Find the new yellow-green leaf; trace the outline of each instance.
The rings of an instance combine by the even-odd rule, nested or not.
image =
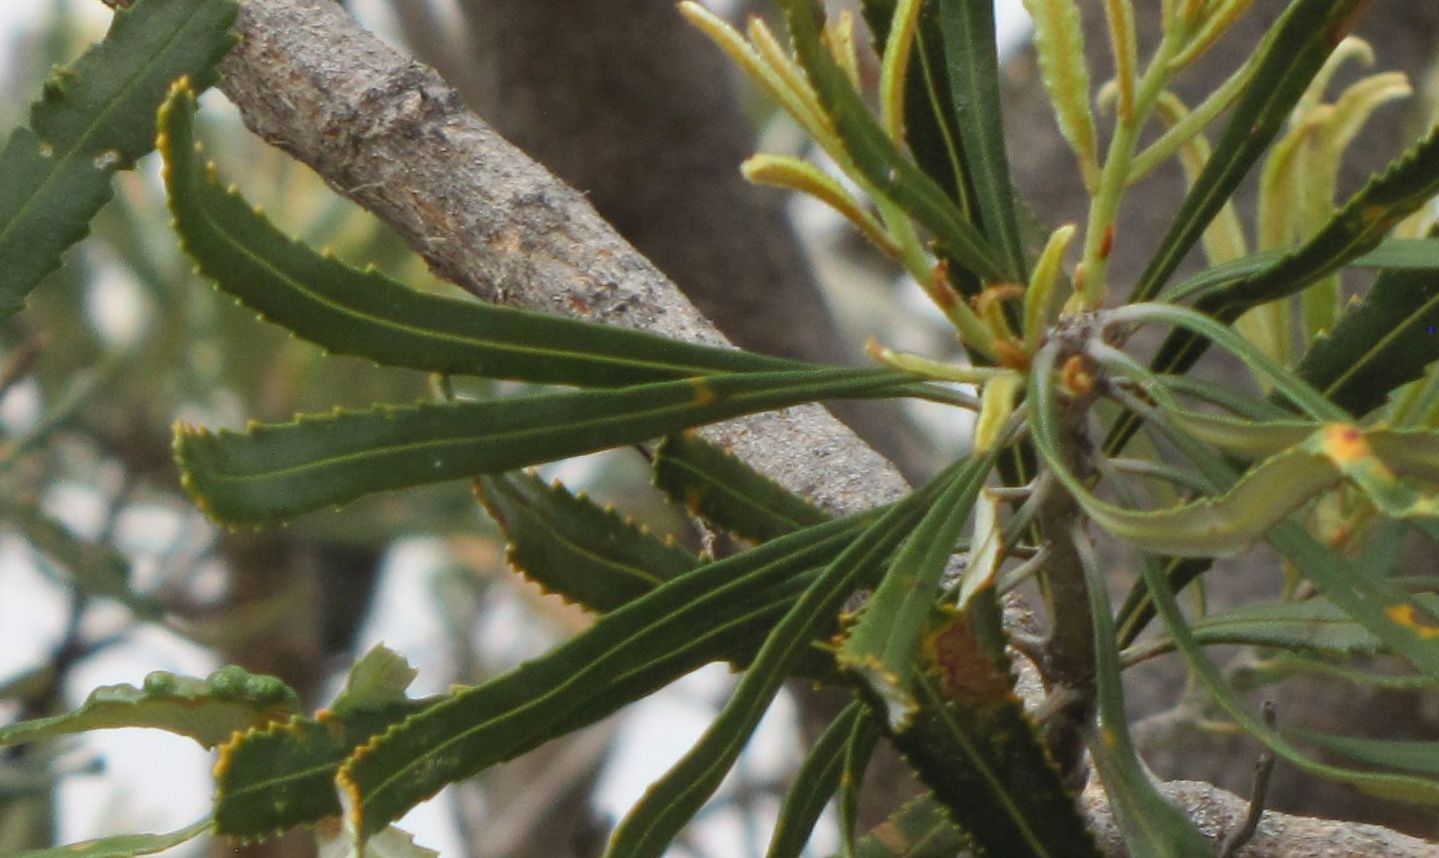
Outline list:
[[[273,676],[251,674],[238,667],[228,665],[202,680],[157,671],[147,675],[141,688],[126,684],[103,686],[93,691],[82,706],[71,712],[45,718],[24,721],[0,729],[0,746],[92,730],[131,727],[153,728],[185,736],[208,748],[228,740],[234,733],[284,719],[299,710],[299,701],[293,690]]]
[[[79,842],[50,848],[11,853],[7,858],[132,858],[136,856],[153,854],[174,848],[206,832],[211,826],[211,821],[207,818],[182,829],[164,834],[146,834],[122,835]]]

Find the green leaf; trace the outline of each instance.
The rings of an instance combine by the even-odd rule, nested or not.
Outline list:
[[[333,704],[332,709],[340,714],[359,709],[376,709],[407,702],[405,691],[419,673],[403,656],[378,643],[351,666],[344,689]]]
[[[1144,301],[1155,295],[1187,254],[1276,135],[1324,61],[1362,11],[1367,0],[1296,0],[1286,9],[1265,40],[1255,71],[1231,112],[1230,119],[1202,173],[1196,178],[1170,229],[1135,286],[1132,301]]]
[[[291,423],[253,426],[243,433],[177,426],[175,445],[185,487],[199,507],[224,523],[260,523],[344,503],[368,493],[502,471],[650,439],[677,430],[743,415],[833,397],[884,396],[910,377],[889,370],[829,369],[779,373],[732,374],[649,384],[614,390],[551,393],[477,402],[451,402],[302,417]]]
[[[947,78],[944,39],[940,29],[938,7],[933,3],[920,3],[919,20],[915,32],[910,67],[905,75],[903,144],[913,156],[915,162],[962,211],[965,219],[972,224],[982,224],[960,141],[960,130],[955,123],[956,111]],[[897,0],[861,0],[862,13],[872,33],[875,53],[882,58],[890,48],[890,33],[898,5]],[[982,283],[972,272],[959,265],[951,265],[949,272],[950,283],[962,296],[971,297],[981,292]]]
[[[969,845],[969,840],[949,818],[945,809],[929,795],[909,801],[884,822],[858,841],[853,858],[953,858]]]
[[[28,544],[48,557],[69,579],[77,591],[86,595],[112,598],[144,619],[157,620],[166,613],[163,605],[133,589],[129,584],[131,563],[112,546],[105,543],[82,539],[37,508],[0,502],[0,510],[8,522],[18,530]]]
[[[884,578],[862,610],[858,622],[849,633],[835,658],[841,668],[856,673],[875,696],[886,704],[885,719],[891,730],[901,730],[918,707],[911,690],[916,651],[928,617],[935,606],[941,579],[976,501],[979,487],[965,472],[954,475],[932,507],[925,514],[888,567]]]
[[[1224,711],[1246,732],[1302,771],[1351,785],[1362,791],[1383,797],[1429,804],[1439,803],[1439,783],[1403,774],[1360,772],[1317,762],[1303,753],[1274,729],[1252,714],[1215,666],[1206,658],[1192,635],[1175,599],[1173,592],[1157,564],[1146,558],[1143,573],[1158,612],[1194,675]],[[1276,546],[1289,555],[1296,540],[1307,540],[1308,536],[1295,526],[1289,526],[1281,539],[1276,541]],[[1326,573],[1315,583],[1328,593],[1328,585],[1349,586]],[[1355,600],[1338,598],[1331,592],[1336,601],[1345,607],[1353,607]],[[1314,564],[1301,561],[1301,568],[1309,572]],[[1354,573],[1356,583],[1369,577]],[[1371,598],[1366,592],[1359,599]]]
[[[963,218],[963,214],[941,188],[902,153],[871,114],[865,102],[823,44],[820,34],[823,11],[815,0],[781,0],[799,59],[855,164],[865,178],[934,234],[941,249],[961,266],[985,279],[1015,281],[1019,275],[1009,271],[998,253],[978,229]]]
[[[138,0],[131,9],[118,11],[106,37],[69,67],[56,70],[45,84],[42,99],[31,107],[31,128],[16,129],[0,155],[0,320],[19,310],[28,294],[45,275],[59,266],[62,251],[86,236],[89,221],[111,196],[110,178],[115,170],[128,168],[154,146],[155,110],[173,79],[188,74],[202,90],[215,80],[215,67],[234,41],[229,31],[238,7],[232,0]]]
[[[1007,266],[1021,281],[1027,277],[1023,248],[1014,201],[1018,194],[1012,183],[1006,149],[1001,101],[993,3],[988,0],[964,0],[939,4],[938,11],[949,86],[954,105],[954,124],[957,128],[967,171],[974,188],[980,225],[986,236],[1004,252]]]
[[[924,636],[914,691],[920,707],[910,724],[891,735],[894,743],[975,846],[987,855],[1098,857],[1097,848],[1014,689],[1007,659],[996,660],[990,648],[981,642],[974,625],[952,611],[942,615]]]
[[[482,502],[507,536],[507,558],[511,566],[544,589],[597,613],[612,611],[697,567],[701,559],[669,540],[660,540],[610,509],[601,509],[582,496],[576,497],[557,484],[551,487],[532,474],[507,474],[479,478],[477,485]]]
[[[1320,451],[1308,449],[1308,445],[1292,447],[1257,464],[1221,495],[1153,511],[1129,509],[1100,499],[1066,466],[1061,442],[1056,391],[1052,382],[1056,349],[1052,344],[1042,349],[1035,358],[1030,384],[1033,400],[1032,436],[1037,450],[1087,514],[1105,530],[1148,551],[1186,557],[1212,557],[1232,555],[1246,548],[1322,490],[1335,484],[1342,478],[1341,468]]]
[[[1331,333],[1318,339],[1301,360],[1295,372],[1339,405],[1355,415],[1364,415],[1383,404],[1389,393],[1405,383],[1422,377],[1426,366],[1439,359],[1439,336],[1434,332],[1439,323],[1439,275],[1432,271],[1424,272],[1387,271],[1382,274],[1360,304],[1348,310]]]
[[[751,468],[741,460],[692,433],[677,433],[669,436],[656,448],[653,461],[653,481],[674,501],[682,504],[692,513],[742,538],[761,542],[828,520],[828,516],[816,507]]]
[[[841,847],[844,854],[853,854],[859,821],[860,793],[866,771],[882,733],[878,723],[871,717],[856,722],[852,727],[846,743],[839,787],[838,807]]]
[[[850,543],[804,590],[765,639],[757,655],[704,735],[662,778],[654,783],[614,830],[606,854],[615,858],[657,858],[705,803],[728,772],[782,684],[814,638],[833,625],[839,609],[855,590],[874,579],[886,558],[917,519],[927,491],[913,494],[886,510],[881,517]],[[956,470],[964,473],[977,491],[989,469],[990,460],[977,458],[952,467],[932,485],[954,478]],[[759,550],[786,541],[782,539],[761,546]]]
[[[1301,601],[1248,605],[1196,619],[1190,627],[1194,640],[1202,646],[1240,644],[1341,655],[1376,654],[1384,649],[1383,642],[1345,611],[1326,598],[1317,597]],[[1130,664],[1173,650],[1175,646],[1173,638],[1162,636],[1134,646],[1123,654],[1125,663]],[[1419,594],[1412,597],[1421,605],[1439,614],[1439,595]]]
[[[242,840],[262,840],[298,824],[313,824],[342,813],[334,783],[335,773],[354,748],[380,731],[429,705],[430,701],[410,700],[404,693],[417,673],[400,654],[378,645],[351,666],[344,689],[331,706],[310,719],[301,717],[237,735],[221,749],[215,769],[217,788],[215,814],[217,833]]]
[[[1378,246],[1387,232],[1439,192],[1439,125],[1373,178],[1302,245],[1255,273],[1222,289],[1210,290],[1195,307],[1227,323],[1254,306],[1296,293]],[[1166,371],[1181,371],[1192,365],[1208,346],[1205,340],[1192,333],[1174,333],[1162,344],[1151,365]]]
[[[849,705],[823,732],[801,765],[785,798],[765,858],[798,858],[802,855],[814,828],[826,805],[838,789],[844,765],[847,745],[857,724],[869,717],[868,708],[862,703],[857,702]]]
[[[482,499],[508,538],[507,556],[512,566],[541,587],[594,612],[607,614],[699,566],[703,561],[668,538],[662,541],[609,509],[601,509],[583,497],[570,495],[562,486],[548,486],[532,475],[509,474],[477,480]],[[796,674],[819,681],[835,681],[833,662],[827,653],[816,650],[796,669]],[[759,641],[746,641],[726,652],[724,658],[738,669],[750,662]]]
[[[1433,676],[1439,676],[1439,617],[1418,602],[1391,578],[1375,575],[1364,563],[1356,563],[1314,540],[1299,523],[1288,521],[1276,525],[1268,534],[1267,541],[1297,567],[1330,600],[1376,635],[1390,650],[1408,659],[1414,666]],[[1213,451],[1160,421],[1155,425],[1166,430],[1167,438],[1194,463],[1214,491],[1222,491],[1239,479],[1232,468]],[[1144,574],[1152,599],[1157,599],[1156,587],[1163,586],[1168,593],[1171,585],[1161,570]],[[1186,625],[1183,641],[1174,633],[1182,651],[1186,641],[1198,647]],[[1413,442],[1402,441],[1393,445],[1403,453]],[[1375,453],[1393,455],[1395,451],[1375,448]],[[1402,433],[1393,433],[1395,439],[1404,437]]]
[[[741,351],[679,342],[649,333],[468,300],[458,300],[416,291],[372,269],[359,271],[284,235],[235,191],[223,188],[212,164],[207,165],[193,134],[194,96],[188,88],[178,83],[160,111],[160,149],[166,160],[166,180],[173,223],[183,245],[203,275],[263,317],[334,353],[360,356],[383,364],[451,374],[469,374],[534,382],[606,387],[723,372],[798,369],[806,364]]]
[[[294,826],[315,823],[344,812],[335,787],[335,774],[355,749],[393,725],[426,708],[427,702],[408,701],[381,705],[325,710],[311,718],[294,718],[289,721],[239,735],[222,747],[216,765],[215,821],[217,834],[248,842],[266,840]]]
[[[1263,251],[1211,267],[1163,291],[1159,299],[1169,303],[1191,302],[1196,303],[1214,299],[1215,295],[1232,290],[1234,285],[1258,274],[1283,259],[1286,254],[1281,251]],[[1439,238],[1425,238],[1392,238],[1383,240],[1371,250],[1348,261],[1344,266],[1350,268],[1407,271],[1439,271]]]
[[[234,733],[285,718],[300,708],[296,693],[275,677],[248,673],[239,667],[226,666],[202,680],[156,671],[147,675],[141,688],[124,684],[99,687],[92,692],[81,707],[69,713],[26,721],[0,729],[0,745],[9,745],[91,730],[136,727],[159,729],[191,738],[208,749],[228,740]]]
[[[802,572],[823,565],[850,543],[871,514],[819,525],[726,559],[704,564],[600,618],[592,628],[543,656],[482,685],[462,691],[384,733],[357,751],[340,771],[339,781],[350,795],[361,833],[374,833],[447,784],[514,757],[551,738],[593,722],[702,665],[757,639],[787,608],[803,584]]]
[[[1439,743],[1432,740],[1418,741],[1389,740],[1335,735],[1311,730],[1294,728],[1283,732],[1340,754],[1355,761],[1387,769],[1439,777]]]
[[[1226,320],[1260,303],[1291,295],[1376,247],[1393,227],[1439,192],[1439,125],[1424,138],[1412,146],[1356,193],[1308,240],[1270,265],[1225,290],[1207,295],[1198,306]]]
[[[167,850],[193,839],[210,829],[211,821],[207,818],[180,830],[163,834],[122,835],[86,841],[50,848],[25,851],[11,854],[8,858],[130,858],[141,855],[150,855]]]
[[[1107,584],[1098,558],[1087,537],[1076,524],[1071,537],[1079,555],[1089,596],[1095,645],[1096,688],[1099,713],[1098,730],[1087,743],[1129,851],[1134,855],[1183,858],[1210,858],[1210,846],[1185,813],[1164,798],[1155,787],[1130,737]]]

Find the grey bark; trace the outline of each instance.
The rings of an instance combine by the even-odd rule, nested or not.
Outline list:
[[[854,350],[835,323],[788,219],[785,193],[749,185],[739,176],[738,164],[752,153],[754,136],[739,99],[732,69],[722,54],[679,16],[670,0],[557,0],[458,0],[468,24],[464,61],[456,61],[436,27],[427,26],[421,14],[427,2],[400,3],[408,37],[425,49],[419,59],[444,63],[466,101],[495,129],[570,186],[583,192],[601,216],[680,288],[719,331],[741,348],[826,362],[847,363]],[[899,409],[891,403],[841,402],[830,408],[912,478],[925,471],[925,457]]]
[[[329,0],[248,0],[241,16],[242,45],[226,62],[224,88],[255,132],[313,167],[335,187],[391,224],[440,274],[479,295],[583,318],[648,329],[693,341],[716,343],[724,340],[670,282],[603,223],[581,195],[560,183],[460,106],[458,96],[429,71],[371,38]],[[902,479],[882,459],[819,409],[795,409],[722,427],[716,437],[731,442],[741,456],[792,489],[814,496],[831,511],[855,510],[891,499],[905,490]],[[1306,841],[1330,844],[1324,855],[1411,854],[1415,841],[1390,831],[1368,829],[1355,851],[1341,851],[1357,829],[1349,823],[1274,815],[1268,822],[1279,840],[1252,855],[1293,855]],[[1195,817],[1206,818],[1220,808],[1232,817],[1242,814],[1245,802],[1232,794],[1206,789],[1196,796],[1176,787],[1176,797]],[[1102,798],[1088,805],[1097,822],[1102,820]],[[1119,850],[1111,828],[1104,845]]]

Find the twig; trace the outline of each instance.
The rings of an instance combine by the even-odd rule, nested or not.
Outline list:
[[[1255,776],[1250,799],[1248,811],[1241,825],[1226,837],[1219,853],[1219,858],[1234,858],[1240,849],[1252,839],[1257,830],[1264,811],[1264,807],[1277,756],[1272,750],[1266,748],[1260,755],[1255,764]],[[1276,721],[1276,709],[1273,701],[1265,701],[1262,710],[1262,718],[1268,726],[1273,727]]]

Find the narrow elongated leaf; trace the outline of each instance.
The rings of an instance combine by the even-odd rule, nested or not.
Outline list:
[[[1199,307],[1225,320],[1258,304],[1294,294],[1365,253],[1374,250],[1393,227],[1439,192],[1439,127],[1435,128],[1354,194],[1312,237],[1268,266],[1224,290],[1211,292],[1198,302]]]
[[[858,829],[860,794],[865,774],[882,732],[877,722],[872,717],[858,721],[853,725],[845,747],[844,763],[840,778],[838,809],[841,844],[842,851],[846,854],[853,854]]]
[[[1007,155],[999,86],[999,72],[993,3],[988,0],[964,0],[939,4],[939,28],[942,35],[948,83],[955,110],[955,121],[968,175],[975,191],[976,204],[983,233],[1003,252],[1009,269],[1022,280],[1028,278],[1015,206],[1017,193],[1012,183]]]
[[[546,590],[598,613],[612,611],[698,566],[701,559],[669,540],[660,540],[612,510],[602,509],[583,497],[576,497],[559,485],[549,486],[532,474],[507,474],[481,478],[476,482],[483,504],[505,533],[508,543],[506,556],[511,566]]]
[[[690,433],[669,435],[656,449],[653,464],[654,481],[670,498],[711,523],[745,539],[760,542],[828,520],[828,516],[816,507],[751,468],[738,458]]]
[[[958,471],[966,476],[977,492],[991,465],[987,458],[975,458],[950,468],[924,492],[909,496],[893,506],[848,545],[800,595],[764,641],[756,657],[709,728],[693,748],[652,785],[613,832],[606,854],[615,858],[657,858],[719,786],[787,676],[816,636],[832,625],[840,608],[856,589],[874,580],[884,561],[920,515],[921,505],[936,484],[945,484]]]
[[[1374,575],[1365,564],[1356,563],[1314,540],[1299,523],[1287,520],[1274,527],[1267,536],[1269,543],[1295,565],[1329,599],[1378,637],[1390,650],[1408,659],[1414,666],[1433,676],[1439,676],[1439,616],[1418,602],[1391,578]],[[1239,479],[1230,466],[1213,451],[1178,431],[1166,431],[1167,437],[1195,464],[1214,491],[1222,491]],[[1159,569],[1149,570],[1146,563],[1145,580],[1153,601],[1159,599],[1155,589],[1161,586],[1171,593],[1168,577]],[[1186,625],[1181,642],[1179,632],[1173,632],[1182,649],[1187,642],[1199,647]],[[1169,429],[1160,421],[1159,428]]]
[[[514,568],[544,588],[599,614],[613,611],[700,565],[701,559],[670,541],[658,539],[612,511],[598,507],[582,497],[573,496],[560,486],[549,487],[533,476],[511,474],[477,480],[486,507],[499,522],[508,539],[507,557]],[[830,654],[815,649],[796,669],[796,674],[817,681],[836,681],[836,674]],[[743,641],[722,656],[739,670],[752,659],[760,641]],[[811,573],[798,576],[807,582]]]
[[[801,765],[785,798],[765,858],[798,858],[802,854],[814,828],[826,805],[838,789],[844,764],[845,748],[857,723],[871,716],[864,704],[857,702],[851,704],[826,728]]]
[[[1151,367],[1159,367],[1178,360],[1180,366],[1197,358],[1209,345],[1217,345],[1234,355],[1262,382],[1272,385],[1277,396],[1281,396],[1305,415],[1323,421],[1348,421],[1351,416],[1290,371],[1262,352],[1223,322],[1196,310],[1164,303],[1135,303],[1116,309],[1111,316],[1114,324],[1159,322],[1177,327],[1164,341],[1178,350],[1167,356],[1160,356],[1151,361]],[[1117,455],[1139,427],[1140,419],[1131,411],[1126,411],[1113,424],[1105,440],[1103,449],[1107,455]],[[1125,374],[1157,383],[1159,371],[1147,369],[1117,349],[1099,344],[1092,351],[1112,356]]]
[[[1271,544],[1299,567],[1300,571],[1314,583],[1324,595],[1370,630],[1392,651],[1404,657],[1421,670],[1433,676],[1439,676],[1439,612],[1420,603],[1391,580],[1375,576],[1315,541],[1296,523],[1285,523],[1271,534]]]
[[[41,278],[59,266],[62,252],[85,236],[91,218],[111,196],[110,176],[150,151],[155,139],[155,110],[173,79],[188,74],[201,90],[215,80],[215,66],[234,42],[229,30],[237,10],[234,0],[138,0],[131,9],[118,11],[106,38],[69,67],[55,71],[45,85],[42,99],[32,107],[30,128],[15,130],[0,155],[0,320],[16,312]]]
[[[1085,576],[1093,621],[1097,701],[1099,712],[1099,729],[1088,744],[1130,854],[1184,858],[1210,858],[1210,847],[1188,816],[1163,797],[1153,784],[1130,736],[1107,584],[1094,550],[1086,535],[1076,526],[1072,534]]]
[[[932,179],[906,158],[870,113],[868,107],[823,44],[820,33],[824,15],[816,0],[781,0],[799,59],[827,112],[831,116],[858,169],[880,190],[933,233],[941,248],[961,266],[987,280],[1016,280],[1018,273],[1010,272],[998,252],[976,227],[964,219],[963,214]]]
[[[1214,699],[1243,729],[1290,763],[1311,774],[1350,784],[1363,791],[1379,796],[1429,804],[1439,803],[1439,784],[1427,779],[1402,774],[1360,772],[1317,762],[1303,753],[1279,733],[1252,713],[1204,654],[1191,634],[1170,587],[1157,563],[1146,557],[1143,574],[1150,589],[1157,610],[1193,673]],[[1296,540],[1309,539],[1296,525],[1290,525],[1275,545],[1282,550],[1293,547]],[[1327,584],[1345,585],[1325,574],[1323,581],[1316,580],[1323,591]],[[1361,580],[1369,578],[1351,568],[1346,570]],[[1312,573],[1313,564],[1304,563],[1302,568]]]
[[[705,564],[601,618],[592,628],[547,654],[485,684],[465,690],[380,735],[358,750],[342,768],[338,779],[351,798],[358,829],[365,834],[376,832],[448,783],[515,756],[555,736],[593,722],[698,667],[752,641],[782,614],[800,589],[799,574],[826,563],[849,543],[872,516],[866,515],[820,525],[720,561]]]
[[[1097,138],[1090,99],[1090,82],[1084,46],[1084,33],[1076,0],[1022,0],[1035,24],[1035,46],[1042,79],[1049,96],[1062,135],[1076,155],[1085,185],[1092,195],[1097,192],[1100,176]]]
[[[1423,375],[1425,367],[1439,359],[1439,336],[1434,332],[1439,323],[1439,272],[1411,272],[1389,271],[1382,274],[1361,303],[1347,312],[1332,332],[1318,339],[1296,368],[1298,374],[1352,414],[1364,415],[1383,404],[1390,391]]]
[[[0,746],[92,730],[131,727],[153,728],[185,736],[209,749],[229,739],[234,733],[288,717],[300,708],[296,693],[274,676],[250,674],[236,666],[227,666],[201,680],[158,671],[147,675],[141,688],[125,684],[97,687],[79,708],[69,713],[21,722],[0,729]]]
[[[122,835],[74,843],[56,847],[12,853],[8,858],[130,858],[134,856],[155,854],[178,846],[206,832],[211,826],[211,821],[207,818],[178,831],[161,834]]]
[[[385,364],[453,374],[469,374],[534,382],[606,387],[724,372],[796,369],[804,363],[734,350],[683,343],[648,333],[468,300],[458,300],[416,291],[373,270],[359,271],[282,234],[235,191],[222,188],[213,165],[207,166],[193,136],[194,96],[183,83],[177,85],[160,111],[160,149],[166,160],[166,181],[174,226],[184,247],[205,277],[264,317],[333,352],[364,357]]]
[[[1366,0],[1297,0],[1289,5],[1269,35],[1253,74],[1234,107],[1228,123],[1201,175],[1195,180],[1170,229],[1136,285],[1132,300],[1143,301],[1156,294],[1187,254],[1281,128],[1311,80],[1363,8]]]
[[[1202,646],[1229,644],[1240,644],[1325,653],[1333,655],[1371,655],[1384,650],[1383,642],[1361,624],[1327,598],[1317,597],[1297,602],[1248,605],[1197,619],[1191,625],[1192,637]],[[1129,664],[1175,649],[1172,637],[1163,636],[1132,647],[1124,653],[1124,661]],[[1439,612],[1439,596],[1418,593],[1412,598],[1431,611]]]
[[[891,738],[956,823],[986,855],[1097,857],[1100,853],[1014,690],[1007,660],[996,661],[990,648],[981,643],[974,626],[961,616],[949,612],[927,631],[920,654],[921,665],[915,679],[915,695],[921,707],[910,723]]]
[[[969,840],[959,828],[951,821],[945,808],[928,795],[910,801],[858,841],[854,853],[855,858],[953,858],[969,845]]]
[[[1439,777],[1439,743],[1432,740],[1422,741],[1406,741],[1344,736],[1303,729],[1291,729],[1284,732],[1329,750],[1334,751],[1352,760],[1388,769]]]
[[[947,80],[944,38],[939,27],[939,13],[936,3],[921,3],[904,100],[904,143],[922,172],[929,176],[963,213],[969,223],[982,226],[959,129],[955,123],[957,113]],[[863,14],[872,34],[875,53],[882,58],[890,46],[890,31],[898,3],[894,0],[860,0]],[[978,294],[984,287],[979,277],[958,263],[948,269],[950,283],[959,294],[968,298]]]
[[[203,510],[225,523],[259,523],[348,502],[368,493],[508,470],[645,440],[677,430],[747,414],[832,397],[881,396],[909,377],[888,370],[839,369],[776,373],[736,374],[636,386],[614,391],[586,391],[535,395],[485,401],[427,404],[300,418],[293,423],[255,426],[242,433],[177,426],[175,447],[186,489]]]
[[[977,498],[977,486],[962,473],[957,474],[918,524],[886,571],[883,581],[865,605],[859,620],[839,649],[836,659],[842,668],[857,673],[872,692],[886,704],[886,722],[892,730],[901,730],[918,706],[910,691],[915,655],[927,619],[935,604],[941,579]]]
[[[1337,483],[1341,476],[1339,468],[1325,457],[1296,447],[1266,459],[1220,497],[1203,499],[1158,511],[1137,511],[1103,501],[1094,495],[1064,464],[1052,377],[1055,350],[1048,346],[1036,356],[1031,383],[1035,414],[1032,434],[1038,451],[1093,520],[1112,534],[1153,552],[1179,556],[1227,556],[1245,549],[1318,492]]]
[[[1209,292],[1195,307],[1227,323],[1254,306],[1297,293],[1375,247],[1394,226],[1439,192],[1439,125],[1426,137],[1403,154],[1347,201],[1313,237],[1265,268],[1228,287]],[[1205,340],[1190,332],[1176,332],[1163,343],[1151,364],[1164,371],[1181,371],[1192,365],[1207,347]]]
[[[1236,284],[1259,274],[1286,257],[1282,251],[1263,251],[1212,267],[1162,292],[1159,300],[1171,303],[1197,303],[1214,299],[1215,295],[1232,290]],[[1348,261],[1344,266],[1349,268],[1406,271],[1439,271],[1439,238],[1425,238],[1392,238],[1383,240],[1371,250]]]
[[[1431,199],[1439,189],[1439,126],[1378,173],[1325,222],[1316,234],[1268,268],[1233,287],[1233,296],[1212,295],[1204,304],[1217,315],[1228,316],[1237,304],[1245,309],[1256,304],[1293,294],[1375,247],[1396,225]]]

